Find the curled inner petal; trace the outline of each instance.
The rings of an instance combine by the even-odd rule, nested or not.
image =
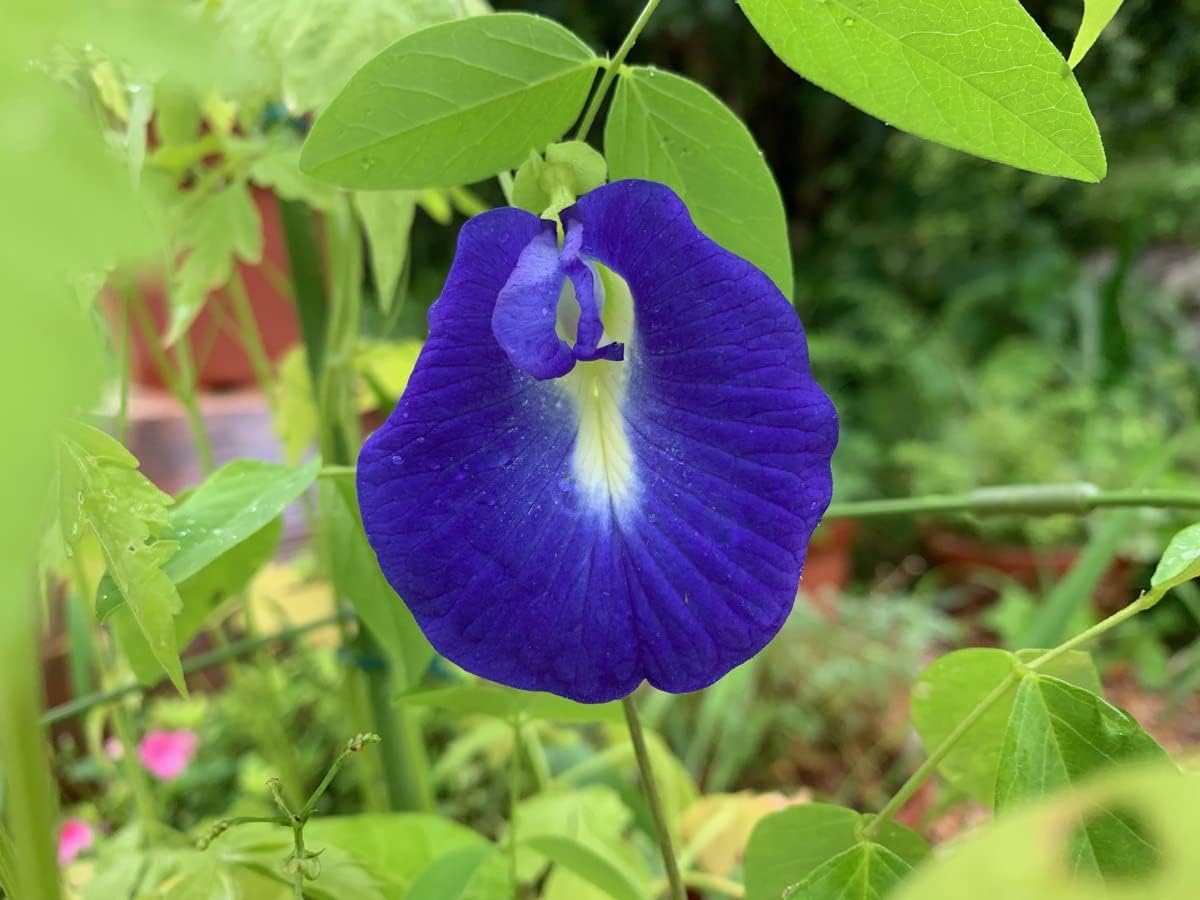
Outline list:
[[[592,267],[578,253],[583,241],[583,226],[577,222],[567,228],[563,248],[557,248],[554,223],[544,222],[540,233],[522,252],[515,268],[498,296],[492,318],[494,336],[515,366],[541,380],[557,378],[572,370],[576,361],[622,360],[624,351],[620,343],[600,344],[604,331],[601,315],[603,295]]]

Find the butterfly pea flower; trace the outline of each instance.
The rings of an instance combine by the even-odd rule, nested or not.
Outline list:
[[[358,462],[357,486],[365,529],[383,571],[437,651],[470,672],[501,683],[593,703],[624,697],[644,680],[671,693],[702,689],[756,654],[778,631],[793,605],[808,542],[831,497],[830,459],[837,440],[836,410],[811,375],[804,332],[792,306],[764,273],[701,233],[678,196],[661,184],[628,179],[603,185],[582,196],[553,223],[516,208],[491,209],[464,224],[444,290],[429,312],[429,334],[404,394],[385,424],[366,441]]]

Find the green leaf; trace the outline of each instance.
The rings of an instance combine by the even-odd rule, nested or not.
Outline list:
[[[590,785],[578,790],[549,790],[538,793],[520,802],[515,811],[516,831],[518,838],[517,861],[518,879],[525,883],[539,880],[552,859],[545,854],[532,844],[533,839],[548,836],[567,837],[586,844],[603,854],[612,863],[623,834],[632,821],[633,814],[613,789],[603,785]]]
[[[182,585],[212,565],[240,544],[262,531],[311,486],[321,468],[319,458],[299,468],[243,458],[225,465],[171,509],[162,537],[176,542],[178,549],[163,570],[175,584]],[[113,582],[102,582],[97,597],[97,615],[102,619],[112,613],[123,601],[122,591]]]
[[[322,109],[359,68],[391,43],[418,28],[461,16],[484,7],[480,0],[321,0],[224,0],[219,10],[236,32],[249,35],[268,58],[279,77],[278,96],[287,98],[289,107],[305,112]]]
[[[946,738],[996,686],[1011,674],[1016,666],[1040,655],[1040,651],[1026,649],[1015,655],[995,648],[969,648],[950,653],[934,661],[918,678],[912,690],[911,711],[914,726],[929,752],[938,747]],[[991,805],[994,798],[997,770],[1016,691],[1014,687],[981,718],[958,742],[941,763],[938,771],[951,782],[981,802]],[[1081,651],[1072,651],[1058,657],[1041,670],[1090,690],[1100,692],[1099,678],[1089,656]]]
[[[417,202],[415,193],[407,191],[369,191],[355,193],[353,200],[367,236],[373,274],[380,307],[385,313],[391,308],[396,292],[396,288],[408,254],[410,234]]]
[[[300,146],[295,146],[261,156],[250,166],[249,177],[253,183],[270,189],[279,197],[285,200],[302,202],[315,209],[325,211],[330,209],[337,200],[337,190],[329,185],[303,173],[299,167]]]
[[[916,871],[893,896],[897,900],[1146,900],[1189,900],[1200,882],[1200,854],[1195,853],[1195,837],[1200,831],[1200,779],[1181,775],[1173,766],[1119,771],[997,818],[993,823],[977,830]],[[1130,821],[1137,821],[1140,831],[1150,837],[1157,850],[1153,872],[1139,876],[1102,882],[1092,875],[1076,870],[1077,835],[1080,824],[1117,809]]]
[[[869,841],[855,845],[825,862],[787,892],[788,900],[880,900],[912,870],[912,866],[883,846]]]
[[[176,586],[163,568],[178,548],[174,541],[158,539],[168,522],[168,508],[172,501],[137,470],[137,461],[121,444],[93,427],[73,425],[62,441],[66,457],[64,467],[75,467],[71,473],[79,487],[78,499],[82,512],[82,519],[93,531],[101,546],[110,578],[125,597],[133,617],[159,666],[164,670],[181,693],[187,694],[175,639],[173,616],[182,606]]]
[[[582,704],[552,694],[526,691],[490,683],[476,683],[402,694],[399,700],[408,704],[449,710],[464,714],[477,714],[509,719],[523,715],[533,719],[562,723],[624,722],[624,714],[620,703]]]
[[[325,845],[333,845],[341,849],[379,881],[383,895],[389,900],[401,900],[419,875],[437,859],[457,849],[489,845],[484,838],[464,826],[439,816],[416,814],[360,814],[352,816],[321,817],[311,820],[305,828],[305,839],[309,846],[318,849]]]
[[[1171,590],[1192,579],[1200,577],[1200,522],[1182,530],[1172,537],[1151,578],[1151,588],[1147,595],[1147,600],[1150,605],[1156,603]]]
[[[464,847],[442,855],[422,872],[404,896],[406,900],[496,900],[512,896],[514,892],[506,856],[489,844]]]
[[[746,900],[773,900],[782,896],[793,885],[802,884],[847,854],[859,865],[848,867],[844,860],[831,867],[848,875],[859,867],[865,867],[868,876],[873,869],[887,870],[893,858],[907,867],[916,866],[928,853],[928,847],[919,835],[895,823],[888,823],[878,837],[878,843],[869,845],[861,841],[861,829],[870,818],[844,807],[815,803],[791,807],[772,814],[761,820],[752,833],[745,852]],[[825,875],[821,875],[812,890],[827,883]],[[879,859],[875,847],[887,852],[886,860]],[[827,895],[815,892],[814,898]],[[851,894],[856,897],[871,895]],[[864,883],[871,884],[869,876]]]
[[[561,136],[577,117],[585,101],[599,61],[579,38],[553,21],[526,14],[505,12],[436,25],[401,39],[359,70],[316,122],[305,143],[301,158],[301,168],[317,177],[348,188],[373,189],[444,187],[474,182],[520,164],[529,154]]]
[[[1120,8],[1124,0],[1084,0],[1084,12],[1082,21],[1071,50],[1068,62],[1072,69],[1079,64]]]
[[[255,264],[262,256],[262,232],[256,207],[245,182],[237,181],[222,189],[206,195],[196,204],[191,194],[184,194],[176,250],[187,255],[173,276],[171,293],[172,307],[167,343],[173,343],[183,335],[201,309],[209,292],[226,284],[234,273],[235,258]]]
[[[181,654],[222,601],[240,591],[263,566],[273,558],[283,532],[283,518],[276,518],[262,529],[219,557],[199,572],[177,585],[182,603],[181,610],[174,620],[176,647]],[[143,684],[155,684],[159,679],[160,671],[144,637],[138,629],[130,611],[111,582],[106,581],[110,589],[104,597],[115,597],[118,605],[110,609],[109,620],[122,651],[135,675]]]
[[[1022,679],[1012,707],[997,774],[995,804],[998,814],[1020,803],[1066,788],[1105,768],[1139,762],[1170,762],[1166,753],[1129,715],[1087,690],[1049,676],[1032,673]],[[1112,812],[1089,821],[1079,832],[1074,862],[1077,870],[1111,877],[1125,877],[1146,873],[1154,862],[1154,850],[1140,830],[1118,813]]]
[[[646,889],[629,878],[627,874],[610,860],[587,844],[568,836],[558,835],[541,835],[522,842],[547,857],[554,863],[570,870],[604,892],[614,900],[645,900],[649,895]]]
[[[870,0],[738,0],[744,12],[775,53],[799,74],[874,116],[920,136],[983,157],[1032,171],[1093,182],[1105,176],[1106,163],[1098,129],[1067,63],[1016,0],[974,0],[952,4],[883,4]]]
[[[411,613],[386,580],[367,541],[361,520],[353,481],[349,479],[322,480],[319,486],[322,538],[336,590],[349,601],[387,655],[401,687],[414,687],[420,680],[434,655],[434,651],[420,630]]]
[[[662,182],[677,192],[687,204],[696,225],[719,244],[749,260],[769,275],[784,294],[791,297],[793,278],[785,212],[778,187],[752,135],[733,112],[703,86],[673,73],[642,67],[623,67],[605,129],[604,144],[613,179],[642,178]]]

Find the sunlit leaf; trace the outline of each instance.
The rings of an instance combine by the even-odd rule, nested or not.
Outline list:
[[[793,276],[784,208],[778,187],[753,137],[738,117],[702,85],[672,73],[644,67],[623,67],[606,125],[604,143],[613,179],[642,178],[666,183],[682,197],[698,227],[723,246],[753,262],[768,274],[785,295],[791,296]]]
[[[250,459],[242,459],[226,464],[171,509],[162,533],[163,538],[176,542],[177,551],[164,568],[167,575],[177,584],[185,583],[219,560],[240,544],[263,530],[310,487],[320,470],[320,459],[315,459],[303,467],[296,468]],[[97,599],[97,613],[102,619],[122,603],[122,595],[115,584],[101,584]]]
[[[1091,48],[1103,30],[1110,22],[1122,5],[1123,0],[1084,0],[1084,12],[1082,21],[1069,55],[1069,65],[1074,69]]]
[[[1016,654],[993,648],[967,648],[940,657],[923,671],[912,688],[911,709],[913,723],[928,753],[937,748],[986,696],[1014,671],[1016,666],[1040,655],[1040,651],[1026,650]],[[952,783],[983,803],[992,805],[1001,750],[1016,692],[1015,685],[977,721],[942,760],[938,771]],[[1089,656],[1078,650],[1060,656],[1042,669],[1043,673],[1055,676],[1095,692],[1101,691],[1098,675]]]
[[[1151,578],[1151,588],[1148,594],[1149,603],[1154,603],[1161,599],[1167,592],[1189,580],[1200,577],[1200,522],[1182,530],[1172,537]]]
[[[527,14],[505,13],[478,17],[436,25],[403,38],[364,66],[317,120],[305,143],[300,165],[315,176],[346,187],[368,189],[450,187],[479,180],[521,163],[531,150],[540,149],[563,134],[580,113],[599,62],[578,38],[555,22]]]
[[[176,552],[176,542],[159,538],[168,524],[168,508],[173,501],[137,470],[137,461],[115,440],[90,426],[76,425],[63,437],[64,466],[73,466],[79,489],[78,499],[82,512],[81,520],[93,531],[102,548],[109,576],[122,594],[157,663],[164,670],[181,693],[186,693],[175,637],[174,616],[182,606],[176,586],[163,568]]]
[[[959,3],[881,4],[872,0],[738,0],[747,17],[779,57],[801,75],[874,116],[917,135],[981,156],[1028,170],[1096,182],[1105,176],[1106,162],[1096,124],[1069,66],[1017,0],[969,0]]]
[[[928,847],[918,835],[898,824],[890,823],[882,828],[873,845],[862,842],[861,830],[868,818],[849,808],[815,803],[794,806],[765,817],[752,833],[745,855],[746,900],[771,900],[782,896],[788,888],[806,881],[821,872],[812,886],[812,897],[836,896],[825,889],[839,880],[845,886],[860,882],[868,886],[887,876],[879,873],[894,870],[893,859],[908,867],[917,865],[928,853]],[[873,896],[860,892],[849,895],[856,897]],[[888,851],[885,858],[875,848]],[[858,878],[861,869],[866,879]]]

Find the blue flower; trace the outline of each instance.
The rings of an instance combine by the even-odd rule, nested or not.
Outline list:
[[[584,702],[608,701],[629,694],[643,679],[668,692],[702,689],[757,653],[781,627],[794,601],[808,542],[831,497],[830,459],[837,440],[837,413],[811,375],[803,330],[791,305],[763,273],[697,230],[680,198],[659,183],[629,180],[598,187],[562,213],[562,247],[554,224],[512,207],[485,212],[464,225],[445,288],[429,314],[430,334],[403,396],[389,419],[365,444],[358,463],[358,490],[366,531],[383,570],[437,650],[472,673],[519,688],[547,691]]]

